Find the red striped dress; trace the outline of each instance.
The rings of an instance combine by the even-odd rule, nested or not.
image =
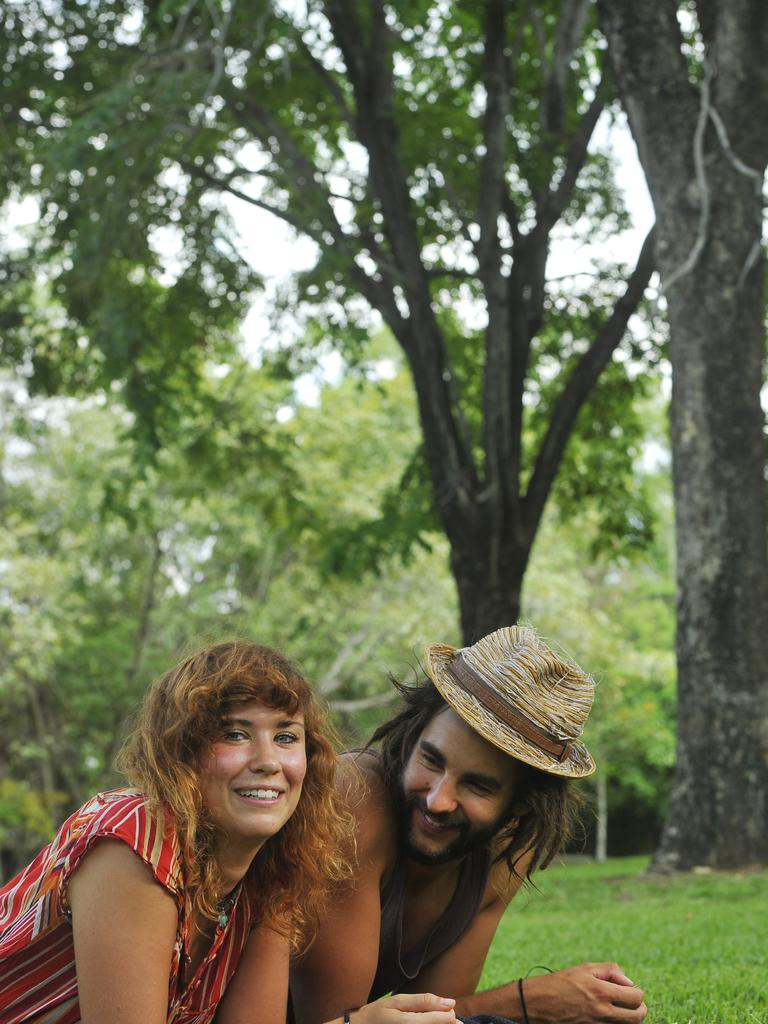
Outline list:
[[[70,877],[95,840],[107,837],[127,843],[150,869],[158,883],[171,892],[178,905],[178,922],[169,986],[167,1024],[209,1024],[236,967],[249,932],[250,914],[247,893],[241,887],[224,928],[218,927],[210,950],[186,986],[182,987],[181,964],[188,944],[191,918],[177,836],[169,813],[150,809],[144,797],[135,791],[118,790],[97,795],[67,820],[52,841],[29,866],[0,890],[0,1024],[76,1024],[80,1019],[72,930],[67,902],[67,888]]]

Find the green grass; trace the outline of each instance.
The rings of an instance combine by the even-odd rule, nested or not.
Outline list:
[[[668,877],[643,877],[647,857],[613,859],[603,865],[583,862],[554,866],[536,876],[538,891],[525,890],[517,894],[500,925],[485,967],[481,987],[493,987],[525,974],[536,964],[558,969],[586,961],[616,961],[645,993],[649,1024],[768,1024],[768,872],[694,874]]]

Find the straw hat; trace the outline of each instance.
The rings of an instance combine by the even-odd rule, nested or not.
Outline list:
[[[458,649],[442,644],[430,644],[425,651],[427,673],[447,702],[469,726],[496,747],[522,761],[553,775],[575,778],[586,777],[595,771],[595,763],[585,746],[577,741],[587,720],[594,696],[594,680],[576,665],[566,661],[546,646],[532,627],[512,626],[497,630],[468,647]]]

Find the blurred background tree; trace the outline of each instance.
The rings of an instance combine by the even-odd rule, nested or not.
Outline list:
[[[234,213],[252,207],[271,212],[315,244],[315,263],[284,292],[281,302],[306,328],[282,360],[286,373],[295,373],[331,346],[351,365],[364,360],[372,326],[384,322],[401,349],[412,378],[421,436],[414,444],[412,479],[431,488],[430,518],[447,536],[466,642],[519,617],[522,581],[540,522],[570,438],[590,397],[611,412],[611,428],[592,438],[609,459],[632,443],[623,430],[625,402],[641,385],[632,360],[657,357],[653,334],[626,331],[653,271],[652,237],[626,263],[594,248],[629,222],[607,153],[591,142],[599,118],[615,100],[593,7],[587,0],[555,0],[523,7],[496,0],[478,6],[315,0],[306,4],[116,0],[10,5],[2,16],[6,141],[5,188],[36,195],[42,213],[27,256],[10,262],[4,280],[13,292],[44,262],[61,325],[54,335],[34,324],[34,306],[23,305],[10,329],[15,350],[27,358],[32,387],[120,388],[138,439],[151,453],[171,441],[185,417],[198,415],[205,360],[227,360],[230,337],[257,282]],[[604,507],[632,524],[647,510],[635,507],[631,473],[591,473],[589,487],[608,496]],[[562,281],[548,267],[551,244],[560,238],[593,249]],[[171,267],[162,257],[163,245],[176,251]]]
[[[16,783],[2,793],[0,846],[6,868],[26,820],[30,846],[45,821],[107,782],[123,719],[145,684],[192,638],[242,631],[282,646],[302,661],[353,740],[365,733],[387,702],[386,671],[408,672],[430,639],[469,640],[522,614],[602,677],[590,737],[604,765],[595,790],[597,851],[618,847],[612,819],[632,849],[648,849],[657,836],[673,762],[674,669],[669,497],[664,471],[648,467],[669,444],[658,426],[666,328],[643,299],[654,265],[653,237],[618,259],[611,243],[630,223],[602,130],[620,115],[594,4],[586,0],[517,5],[500,0],[475,5],[337,0],[243,5],[224,0],[86,0],[78,4],[9,2],[0,13],[3,152],[0,181],[6,211],[33,200],[40,214],[25,236],[0,245],[3,428],[0,683],[4,710],[0,767]],[[246,358],[239,326],[262,282],[248,252],[269,242],[247,237],[250,209],[270,212],[312,243],[312,265],[283,285],[273,304],[275,346]],[[678,47],[694,70],[701,38],[695,26]],[[308,372],[321,382],[316,405],[300,397]],[[337,355],[338,379],[322,375],[329,354]],[[679,124],[681,139],[698,121],[689,115]]]
[[[403,493],[406,505],[418,428],[406,372],[396,366],[396,350],[381,337],[379,350],[392,356],[389,377],[344,379],[323,385],[316,406],[297,404],[291,390],[245,364],[209,377],[209,400],[218,412],[198,434],[191,423],[151,466],[136,464],[128,411],[116,401],[30,398],[6,372],[3,378],[3,580],[0,625],[0,745],[5,786],[0,793],[0,847],[6,876],[28,858],[57,819],[91,792],[118,781],[110,768],[128,716],[150,678],[168,666],[189,643],[226,635],[249,635],[280,646],[299,660],[331,705],[346,742],[359,742],[392,704],[388,673],[407,678],[417,671],[423,643],[456,634],[456,599],[443,535],[423,528],[416,548],[392,527],[387,508]],[[652,557],[606,551],[601,519],[594,508],[575,518],[552,509],[534,554],[523,613],[597,673],[600,693],[589,740],[599,748],[610,795],[607,818],[636,824],[611,836],[612,850],[649,849],[659,827],[673,753],[671,650],[673,607],[668,560],[670,499],[655,473],[645,474],[646,500],[661,524]]]

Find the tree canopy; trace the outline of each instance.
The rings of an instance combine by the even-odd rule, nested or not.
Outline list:
[[[623,399],[641,385],[632,360],[655,347],[647,335],[626,335],[653,268],[651,239],[641,248],[634,270],[596,257],[563,282],[547,272],[551,245],[562,235],[593,245],[624,226],[626,218],[607,155],[589,141],[614,96],[592,5],[584,0],[517,6],[503,0],[474,5],[340,0],[291,4],[111,2],[10,4],[2,15],[3,116],[9,156],[2,177],[8,194],[35,193],[43,215],[29,255],[6,260],[5,281],[14,297],[6,314],[17,355],[27,359],[33,385],[119,388],[150,451],[161,445],[184,414],[195,415],[204,360],[226,358],[232,329],[257,281],[238,246],[238,211],[249,205],[268,210],[314,241],[318,259],[281,298],[303,317],[305,343],[283,354],[282,367],[293,371],[330,344],[352,364],[360,360],[373,325],[385,323],[404,351],[415,389],[422,438],[411,478],[430,481],[430,512],[448,537],[466,639],[517,618],[522,580],[541,518],[573,431],[597,438],[604,452],[626,453],[634,441],[625,428]],[[591,476],[580,490],[623,497],[603,505],[626,526],[643,518],[608,456],[572,463]],[[30,262],[45,260],[59,317],[54,331],[41,331],[26,293]],[[170,266],[162,251],[176,247]]]

